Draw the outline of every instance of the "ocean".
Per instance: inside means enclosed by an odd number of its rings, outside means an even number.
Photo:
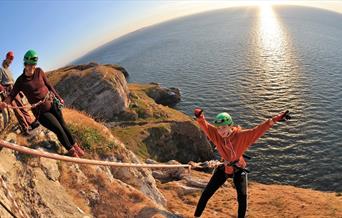
[[[265,120],[287,109],[291,111],[293,119],[286,123],[278,123],[250,148],[247,153],[252,159],[247,163],[251,172],[249,179],[267,184],[285,184],[325,191],[342,192],[342,35],[342,14],[306,7],[279,6],[271,8],[242,7],[217,10],[184,17],[141,29],[114,40],[75,61],[74,64],[93,62],[120,64],[130,73],[129,82],[147,83],[156,82],[166,87],[176,87],[181,90],[182,100],[175,108],[191,116],[195,107],[203,108],[208,119],[212,120],[216,114],[224,111],[231,114],[235,123],[244,128],[251,128]]]

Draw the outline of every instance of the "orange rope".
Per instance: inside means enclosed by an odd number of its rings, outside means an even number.
[[[128,163],[124,163],[105,161],[86,159],[71,157],[56,154],[38,150],[32,149],[22,146],[11,143],[5,141],[0,139],[0,146],[14,150],[23,153],[46,158],[64,161],[82,164],[99,165],[105,166],[124,167],[145,168],[191,168],[191,165],[187,164],[179,164],[175,165],[175,164],[171,165],[165,164],[140,164]]]

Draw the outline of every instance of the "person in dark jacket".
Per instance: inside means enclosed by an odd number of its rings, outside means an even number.
[[[84,152],[80,146],[76,143],[65,122],[60,108],[60,104],[64,104],[64,101],[49,82],[43,70],[36,66],[38,61],[38,55],[33,49],[26,52],[24,59],[24,68],[23,72],[16,81],[10,95],[5,99],[5,103],[0,104],[0,108],[6,107],[6,103],[9,104],[21,90],[24,93],[31,105],[39,104],[37,107],[32,108],[32,112],[42,125],[56,134],[61,143],[68,151],[68,155],[75,157],[79,157],[84,155]]]

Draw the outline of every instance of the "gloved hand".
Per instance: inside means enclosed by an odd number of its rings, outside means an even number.
[[[199,164],[193,161],[188,162],[188,164],[193,168],[198,168],[199,166]]]
[[[282,113],[278,115],[273,118],[272,117],[273,122],[277,122],[286,121],[291,119],[291,116],[288,114],[291,113],[287,110],[288,111],[282,112]]]
[[[223,163],[217,160],[210,160],[208,163],[208,167],[211,168],[216,168],[221,165],[223,164]]]
[[[201,108],[197,108],[194,110],[194,114],[196,118],[200,118],[203,114],[203,110]]]

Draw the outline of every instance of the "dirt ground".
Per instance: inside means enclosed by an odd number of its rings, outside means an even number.
[[[254,182],[249,182],[248,191],[248,206],[247,217],[253,218],[254,217],[311,217],[342,217],[342,196],[336,193],[329,193],[283,185],[266,185]],[[214,195],[209,201],[205,210],[201,217],[206,218],[237,217],[237,207],[236,194],[235,190],[232,186],[232,181],[228,180]],[[173,212],[178,214],[182,217],[193,217],[196,205],[202,191],[188,193],[184,193],[184,191],[180,191],[179,186],[172,182],[159,184],[159,188],[168,200],[168,209]],[[191,175],[208,181],[211,175],[194,171]]]

